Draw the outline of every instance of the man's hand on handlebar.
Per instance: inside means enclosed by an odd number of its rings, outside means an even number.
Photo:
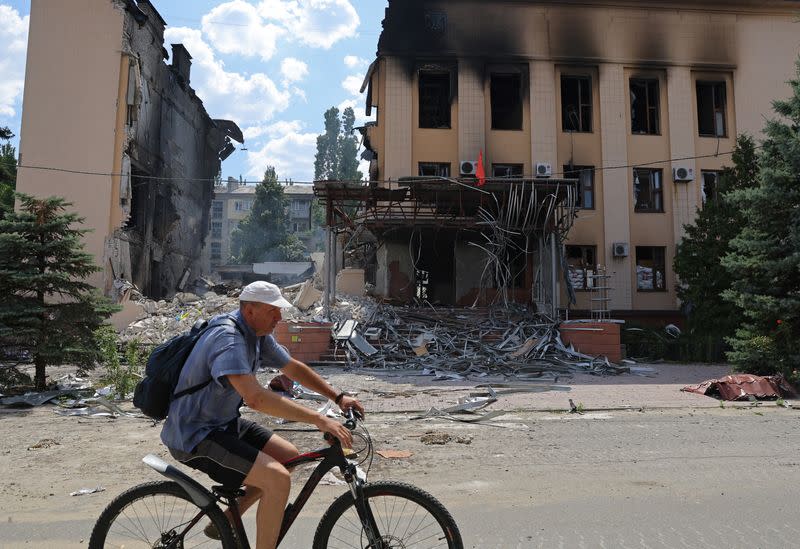
[[[336,420],[320,415],[319,419],[316,423],[317,428],[324,433],[328,433],[338,439],[344,448],[352,448],[352,435],[350,430],[342,423]]]
[[[362,418],[364,417],[364,410],[363,406],[356,398],[345,395],[340,399],[339,406],[342,411],[345,412],[352,409],[359,413]]]

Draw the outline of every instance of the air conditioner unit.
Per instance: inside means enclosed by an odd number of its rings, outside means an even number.
[[[676,182],[688,182],[694,180],[694,171],[692,168],[682,167],[673,167],[673,180]]]
[[[461,160],[459,171],[461,176],[476,176],[478,162],[473,160]]]
[[[550,163],[540,162],[535,164],[535,177],[548,177],[552,176],[552,167]]]
[[[617,258],[626,257],[629,255],[629,243],[618,242],[612,244],[612,253],[613,257],[619,257]]]

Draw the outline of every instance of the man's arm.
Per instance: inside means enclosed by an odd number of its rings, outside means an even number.
[[[266,389],[261,385],[253,374],[227,375],[228,380],[250,408],[269,415],[279,417],[293,421],[298,421],[314,425],[321,431],[329,433],[338,438],[344,447],[352,447],[352,437],[350,431],[341,423],[282,397],[271,391]]]
[[[291,379],[331,400],[335,400],[339,393],[318,374],[307,365],[293,358],[280,370],[281,372]],[[343,410],[353,408],[359,412],[363,418],[364,410],[360,402],[357,399],[344,395],[337,404]]]

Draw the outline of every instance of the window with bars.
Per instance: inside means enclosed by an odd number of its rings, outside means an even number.
[[[666,247],[636,246],[636,257],[637,291],[666,291],[666,264],[665,259],[666,251]]]
[[[211,242],[210,247],[210,259],[216,262],[221,261],[222,257],[222,244],[219,242]]]
[[[707,82],[705,81],[698,81],[696,85],[698,126],[699,135],[705,137],[727,137],[726,112],[726,85],[724,81]]]
[[[418,175],[421,176],[444,177],[450,177],[450,163],[424,162],[420,162],[418,166]]]
[[[449,72],[435,71],[419,71],[419,128],[439,128],[446,129],[451,127],[451,76]]]
[[[582,209],[595,209],[594,175],[595,171],[594,166],[585,166],[565,165],[563,168],[565,178],[574,179],[579,179],[576,200],[576,207]]]
[[[561,75],[561,99],[562,121],[562,130],[566,132],[592,132],[592,106],[591,77],[584,75]]]
[[[659,88],[659,82],[657,78],[631,78],[630,83],[631,119],[631,129],[633,134],[646,134],[655,135],[660,134]]]
[[[597,263],[596,254],[596,246],[586,245],[566,245],[566,253],[569,278],[575,290],[580,291],[590,290],[593,285],[593,279],[591,278],[595,271]]]
[[[663,197],[662,170],[658,169],[644,169],[638,168],[633,170],[634,184],[634,194],[635,212],[644,213],[659,213],[664,212]]]

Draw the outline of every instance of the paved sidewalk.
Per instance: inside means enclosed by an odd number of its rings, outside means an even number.
[[[440,409],[456,405],[459,397],[466,396],[471,392],[486,391],[486,385],[490,386],[500,393],[498,401],[490,406],[489,410],[547,411],[569,411],[569,399],[586,410],[692,408],[720,407],[720,401],[710,397],[680,391],[683,387],[730,374],[730,367],[725,365],[675,364],[658,364],[640,364],[657,370],[656,376],[648,377],[628,374],[604,377],[580,374],[558,383],[506,381],[494,380],[458,381],[452,380],[434,381],[432,376],[408,375],[408,372],[347,372],[332,368],[322,368],[318,371],[336,387],[356,393],[370,412],[424,412],[433,407]],[[724,406],[751,406],[750,402],[725,402]],[[520,389],[526,392],[502,393],[511,389]],[[765,406],[775,405],[771,402],[763,402]]]

